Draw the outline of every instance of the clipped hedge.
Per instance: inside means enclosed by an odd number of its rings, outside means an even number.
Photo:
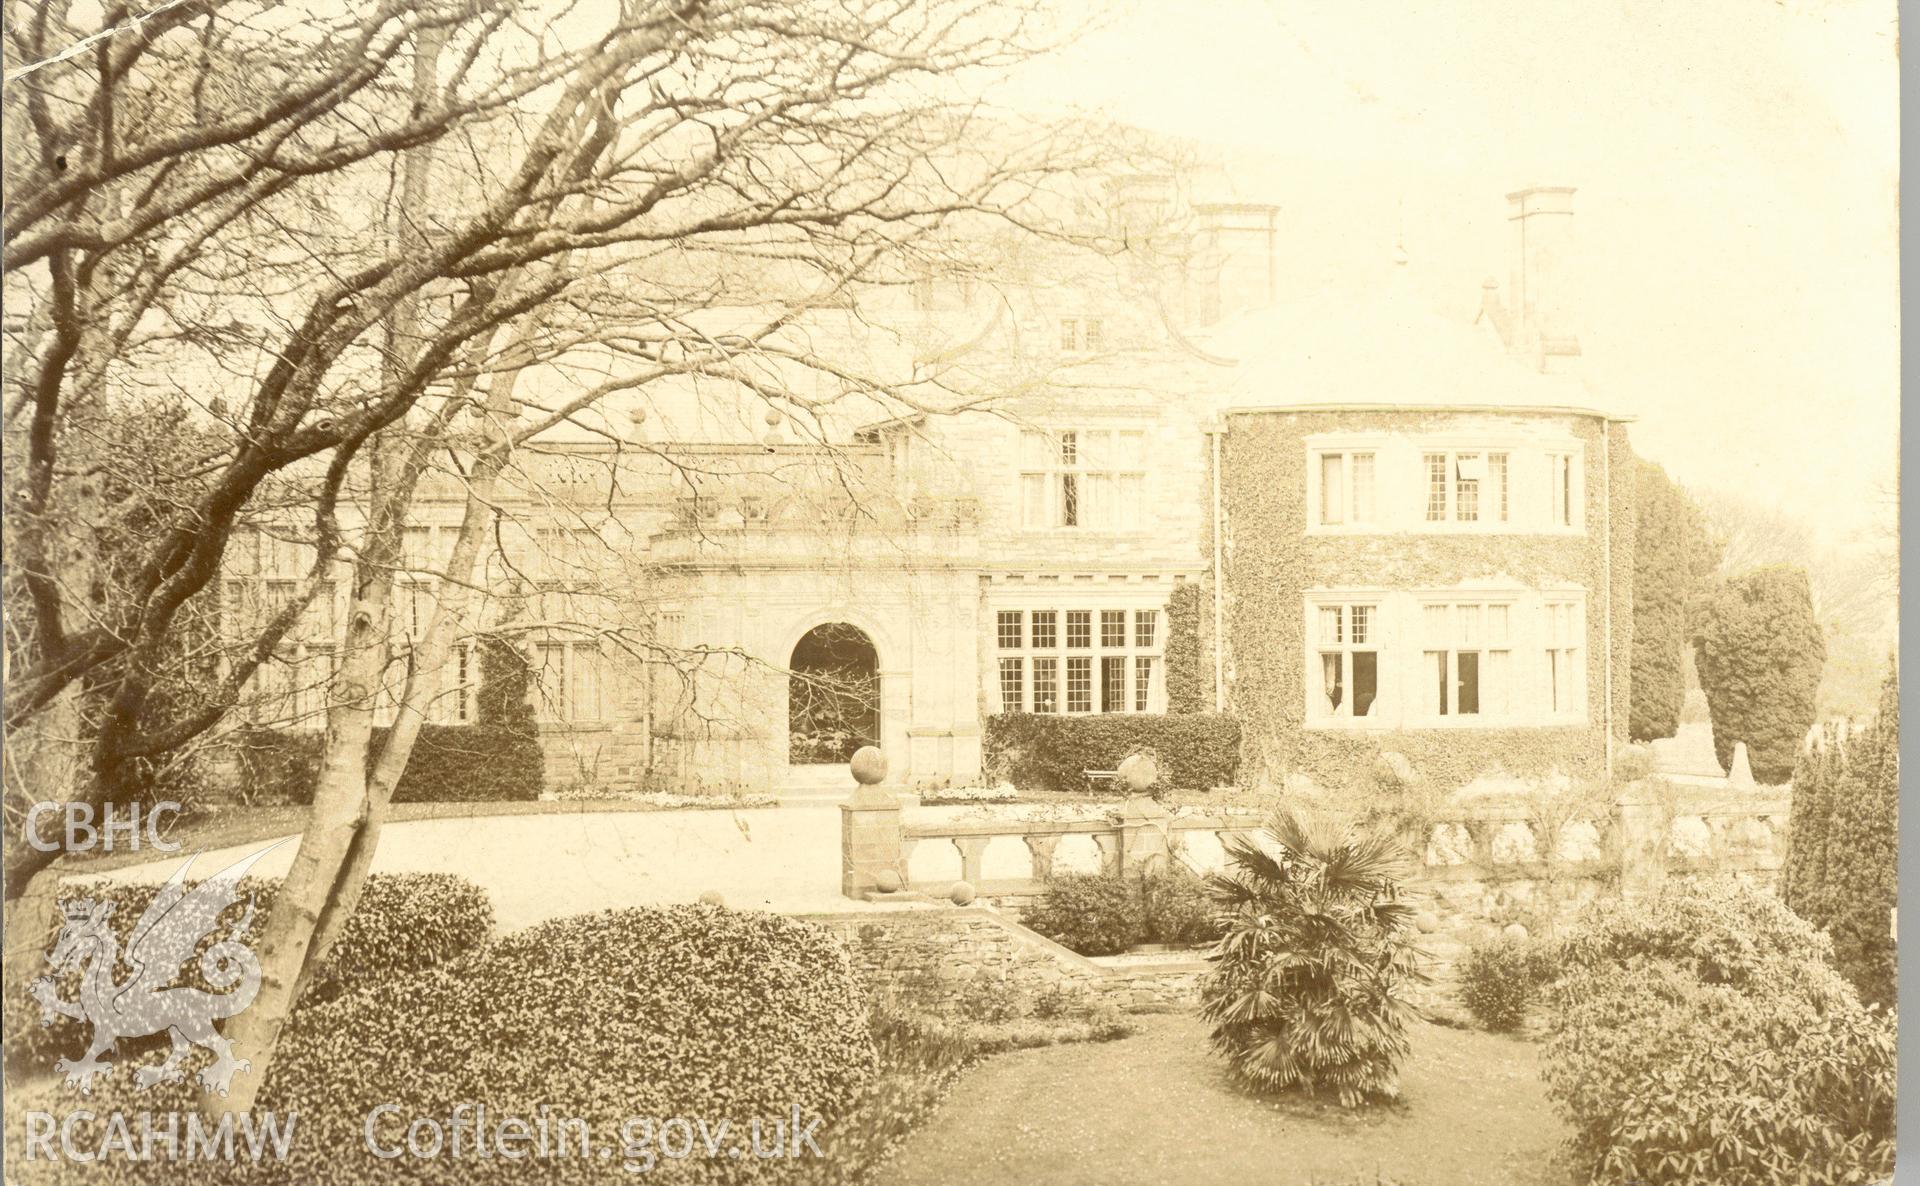
[[[492,934],[494,915],[491,903],[480,886],[451,874],[370,874],[359,903],[325,959],[312,972],[297,1008],[315,1007],[351,991],[447,963],[482,946]],[[4,1007],[8,1065],[49,1067],[58,1056],[78,1057],[90,1032],[86,1023],[62,1015],[43,1027],[40,1007],[29,992],[31,982],[45,967],[20,970],[8,984]],[[108,883],[64,895],[116,903],[109,921],[122,946],[159,887]],[[281,880],[248,878],[240,882],[240,899],[224,913],[221,926],[203,940],[202,950],[223,938],[253,900],[256,912],[250,933],[255,942],[263,933],[281,885]],[[76,999],[81,972],[73,970],[54,977],[62,1000]],[[195,962],[189,960],[183,983],[206,989]],[[62,922],[56,910],[41,950],[51,950]],[[139,1041],[121,1043],[121,1060],[142,1048]],[[165,1045],[164,1037],[145,1040],[147,1049]],[[195,871],[210,875],[219,869],[210,867]]]
[[[983,738],[983,761],[991,779],[1009,781],[1021,789],[1079,793],[1093,789],[1084,770],[1115,770],[1121,761],[1135,753],[1152,752],[1160,770],[1160,787],[1206,790],[1235,783],[1239,764],[1241,729],[1237,718],[1224,714],[1107,714],[1080,716],[1049,714],[1005,713],[987,717]]]
[[[1696,646],[1698,676],[1710,707],[1716,756],[1722,768],[1729,768],[1735,743],[1746,742],[1754,778],[1764,784],[1779,784],[1790,780],[1801,743],[1816,720],[1818,691],[1826,656],[1825,640],[1814,610],[1807,574],[1801,569],[1775,566],[1732,577],[1717,588],[1707,602]]]
[[[544,786],[545,760],[536,735],[478,725],[423,725],[420,730],[406,768],[394,792],[393,802],[504,801],[537,799]],[[249,728],[238,731],[233,739],[241,777],[250,801],[308,806],[313,800],[324,737],[322,732]],[[369,770],[389,730],[374,729],[368,756]]]
[[[842,944],[822,928],[781,916],[698,905],[608,911],[550,921],[499,940],[452,966],[384,982],[296,1015],[287,1029],[255,1109],[299,1116],[293,1154],[286,1162],[126,1165],[127,1182],[306,1183],[327,1186],[391,1180],[460,1186],[526,1182],[792,1182],[819,1176],[820,1165],[790,1158],[762,1159],[752,1153],[751,1124],[764,1120],[763,1145],[772,1146],[775,1118],[790,1152],[792,1114],[822,1119],[814,1138],[823,1152],[877,1071],[865,991]],[[375,1158],[363,1136],[371,1111],[393,1104],[374,1119],[371,1138],[382,1150],[404,1145],[408,1121],[431,1117],[445,1129],[455,1109],[483,1101],[490,1117],[554,1118],[548,1157],[477,1156],[471,1126],[462,1156]],[[671,1118],[727,1128],[717,1156],[708,1156],[696,1127],[684,1159],[657,1155]],[[127,1092],[91,1105],[103,1115],[114,1103],[157,1109],[189,1101],[182,1092]],[[570,1156],[559,1156],[560,1118],[586,1122],[585,1148],[573,1129]],[[622,1128],[635,1117],[653,1122],[653,1142]]]
[[[1219,913],[1202,880],[1180,867],[1141,877],[1106,874],[1062,874],[1048,881],[1045,891],[1027,909],[1021,921],[1031,929],[1083,955],[1117,954],[1139,944],[1191,945],[1215,941],[1221,932]]]
[[[1607,904],[1559,946],[1561,975],[1549,989],[1550,1035],[1542,1050],[1547,1091],[1574,1130],[1570,1146],[1580,1172],[1596,1181],[1640,1181],[1657,1184],[1865,1182],[1884,1178],[1892,1170],[1895,1044],[1892,1018],[1867,1008],[1827,962],[1830,943],[1771,896],[1743,886],[1712,882],[1681,887],[1651,901]]]

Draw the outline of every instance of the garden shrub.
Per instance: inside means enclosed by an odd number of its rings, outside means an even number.
[[[1390,833],[1281,811],[1267,825],[1265,836],[1275,852],[1241,836],[1228,842],[1229,871],[1210,875],[1209,886],[1229,916],[1201,990],[1201,1017],[1213,1024],[1212,1041],[1235,1077],[1260,1090],[1329,1092],[1346,1107],[1399,1096],[1397,1068],[1409,1049],[1405,1023],[1417,1013],[1404,991],[1426,980],[1413,939],[1413,907],[1398,896],[1410,859]]]
[[[1560,945],[1560,976],[1547,991],[1551,1032],[1542,1052],[1548,1092],[1574,1129],[1571,1147],[1582,1171],[1597,1180],[1679,1184],[1865,1182],[1892,1172],[1895,1035],[1891,1019],[1867,1008],[1826,961],[1827,939],[1765,893],[1724,882],[1677,887],[1652,901],[1606,904]]]
[[[864,989],[843,945],[824,929],[782,916],[699,905],[609,911],[551,921],[500,939],[454,965],[383,982],[296,1015],[288,1026],[255,1106],[300,1117],[293,1155],[286,1163],[212,1162],[189,1167],[157,1161],[140,1181],[296,1182],[327,1186],[388,1179],[399,1169],[410,1183],[470,1186],[527,1181],[630,1181],[620,1129],[630,1119],[695,1118],[730,1123],[725,1145],[748,1149],[751,1122],[821,1117],[822,1150],[876,1074],[876,1052]],[[369,1111],[386,1103],[399,1109],[376,1120],[372,1135],[382,1148],[399,1145],[411,1117],[445,1118],[481,1100],[492,1117],[554,1117],[584,1119],[592,1144],[613,1146],[613,1158],[551,1157],[543,1162],[471,1156],[376,1161],[362,1140]],[[696,1128],[692,1156],[653,1161],[646,1180],[711,1183],[805,1181],[822,1170],[809,1160],[705,1157]],[[176,1089],[99,1100],[101,1115],[117,1102],[136,1108],[192,1107],[189,1093]]]
[[[1892,1007],[1896,986],[1895,944],[1891,932],[1891,912],[1896,902],[1898,853],[1898,672],[1890,672],[1884,683],[1878,717],[1857,737],[1845,726],[1823,728],[1803,751],[1794,778],[1787,861],[1782,878],[1782,897],[1795,912],[1832,936],[1836,965],[1867,1002]]]
[[[1183,867],[1177,865],[1142,878],[1140,886],[1144,916],[1145,942],[1172,945],[1194,945],[1215,941],[1221,933],[1217,907],[1202,880]]]
[[[1507,1032],[1520,1028],[1545,983],[1552,977],[1552,962],[1542,944],[1530,939],[1515,939],[1502,936],[1491,941],[1471,946],[1456,968],[1460,1000],[1482,1026],[1494,1032]]]
[[[1146,912],[1140,888],[1128,877],[1105,874],[1064,874],[1051,879],[1042,895],[1025,911],[1022,921],[1027,927],[1083,955],[1116,954],[1147,940]]]
[[[1122,760],[1134,753],[1152,751],[1160,770],[1159,789],[1178,788],[1206,790],[1235,782],[1239,763],[1240,727],[1237,718],[1222,714],[1104,714],[1085,716],[1054,714],[1001,713],[987,717],[983,739],[984,762],[991,779],[1009,781],[1021,789],[1081,793],[1092,789],[1084,770],[1116,770]],[[1100,788],[1125,793],[1116,784],[1100,784]]]
[[[1754,779],[1765,784],[1780,784],[1790,779],[1800,745],[1816,718],[1816,698],[1827,649],[1815,614],[1805,571],[1776,565],[1734,577],[1720,585],[1707,602],[1696,647],[1698,674],[1710,708],[1716,756],[1723,768],[1729,768],[1735,743],[1746,742]]]
[[[422,725],[406,767],[394,791],[392,802],[511,801],[537,800],[544,784],[545,759],[537,737],[475,725]],[[235,742],[241,777],[253,789],[252,801],[310,805],[314,797],[323,741],[320,731],[248,729],[237,732]],[[389,730],[374,729],[367,762],[370,771]]]
[[[492,906],[484,891],[468,880],[449,874],[369,874],[360,901],[325,958],[311,971],[298,1008],[320,1005],[349,991],[448,963],[486,943],[495,923]],[[36,969],[9,982],[5,1009],[8,1065],[46,1068],[60,1056],[76,1057],[84,1049],[89,1030],[85,1022],[62,1016],[42,1027],[40,1007],[28,991]],[[109,884],[92,885],[72,895],[116,903],[109,921],[124,950],[127,939],[158,886]],[[242,879],[239,900],[223,915],[223,924],[203,941],[202,950],[223,938],[252,900],[256,913],[250,933],[256,938],[263,933],[281,884],[279,879]],[[72,970],[54,978],[62,999],[76,999],[80,972]],[[195,961],[189,961],[186,984],[207,990]],[[61,922],[56,911],[42,950],[51,950]],[[138,1043],[122,1042],[121,1057],[139,1049]],[[145,1045],[156,1050],[166,1042],[157,1035]]]

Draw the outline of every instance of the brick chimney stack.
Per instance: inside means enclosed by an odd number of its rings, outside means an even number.
[[[1272,303],[1277,297],[1276,237],[1278,205],[1258,203],[1213,203],[1194,206],[1197,221],[1196,262],[1202,281],[1201,323],[1209,323],[1245,310]]]
[[[1509,351],[1536,357],[1542,370],[1555,369],[1556,362],[1581,354],[1572,311],[1577,301],[1572,256],[1573,186],[1535,186],[1507,194],[1509,218],[1515,233],[1515,267],[1503,317],[1495,317],[1496,324],[1506,323],[1502,332]]]

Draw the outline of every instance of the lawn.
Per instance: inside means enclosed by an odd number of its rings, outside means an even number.
[[[1141,1034],[1121,1041],[1018,1051],[993,1058],[965,1073],[940,1111],[907,1139],[877,1180],[899,1186],[985,1186],[1208,1182],[1289,1186],[1380,1181],[1418,1186],[1506,1183],[1539,1186],[1565,1181],[1549,1162],[1564,1131],[1544,1096],[1533,1046],[1520,1039],[1421,1024],[1412,1033],[1414,1054],[1403,1070],[1403,1104],[1355,1113],[1312,1101],[1263,1099],[1234,1087],[1207,1045],[1205,1024],[1190,1014],[1145,1017]]]

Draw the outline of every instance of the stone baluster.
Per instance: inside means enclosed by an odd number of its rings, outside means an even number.
[[[962,867],[961,879],[977,889],[981,886],[984,853],[993,838],[989,836],[962,836],[953,838],[953,842],[961,857]]]
[[[1052,876],[1054,856],[1060,837],[1056,834],[1029,834],[1024,837],[1031,859],[1032,878],[1036,881],[1045,881]]]

